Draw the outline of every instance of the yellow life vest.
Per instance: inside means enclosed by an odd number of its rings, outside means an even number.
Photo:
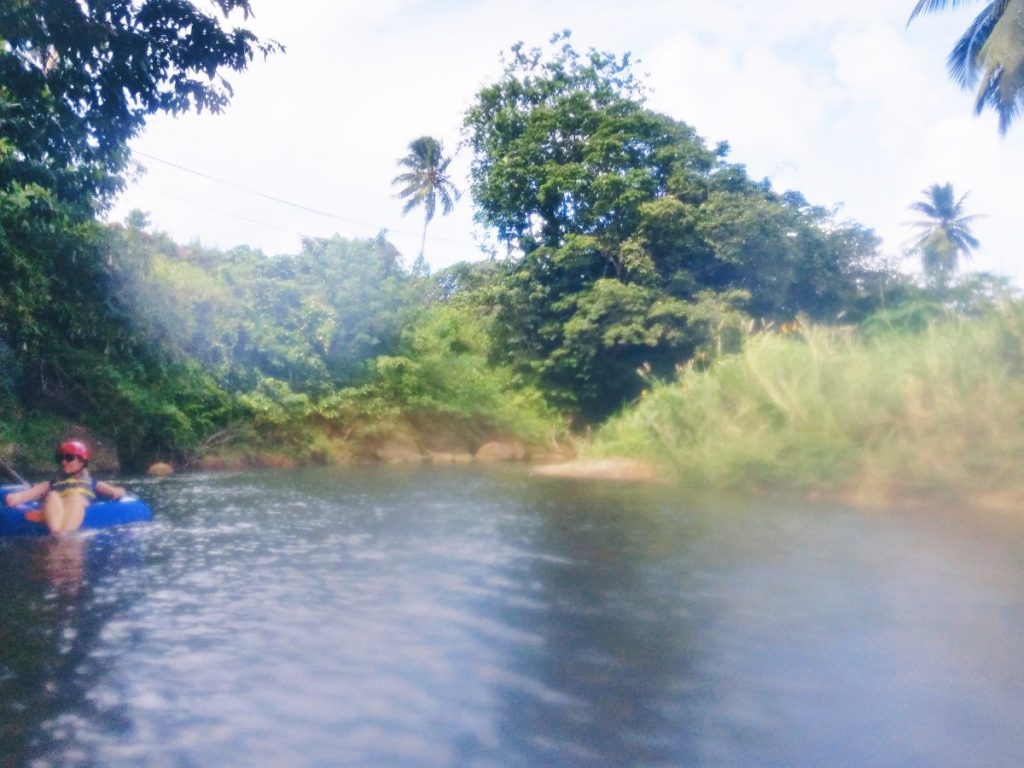
[[[89,504],[96,499],[96,482],[91,476],[88,471],[84,470],[74,475],[64,477],[50,481],[50,489],[63,497],[76,493],[85,496]]]

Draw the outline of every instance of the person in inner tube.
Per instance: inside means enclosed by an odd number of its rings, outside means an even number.
[[[45,496],[41,512],[38,516],[39,521],[46,524],[51,533],[57,534],[76,530],[83,524],[86,507],[100,495],[116,499],[122,499],[127,493],[122,487],[94,480],[87,469],[91,454],[88,446],[76,439],[60,443],[55,456],[60,472],[54,479],[38,483],[24,490],[10,493],[5,497],[5,505],[12,507],[27,503]]]

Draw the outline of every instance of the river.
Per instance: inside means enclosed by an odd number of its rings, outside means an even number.
[[[863,512],[823,503],[689,499],[677,490],[533,478],[521,466],[489,468],[357,468],[182,476],[128,484],[154,507],[156,522],[52,540],[0,539],[0,765],[38,768],[88,766],[448,767],[889,766],[1018,768],[1024,749],[1024,515],[963,515],[954,510]]]

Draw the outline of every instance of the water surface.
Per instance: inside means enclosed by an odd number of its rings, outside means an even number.
[[[871,514],[816,503],[692,501],[669,489],[594,485],[528,477],[523,468],[339,469],[178,477],[131,486],[155,508],[155,523],[52,540],[0,539],[0,762],[5,766],[595,766],[1014,766],[1024,750],[1024,518],[966,516],[951,510]]]

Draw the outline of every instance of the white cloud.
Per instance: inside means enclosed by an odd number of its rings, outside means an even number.
[[[820,125],[836,94],[820,73],[800,66],[763,45],[746,48],[731,48],[708,44],[682,34],[660,42],[649,57],[655,91],[651,105],[691,124],[711,141],[728,140],[734,149],[734,159],[742,163],[745,157],[773,158],[769,164],[778,167],[796,162],[810,142],[809,137]]]

